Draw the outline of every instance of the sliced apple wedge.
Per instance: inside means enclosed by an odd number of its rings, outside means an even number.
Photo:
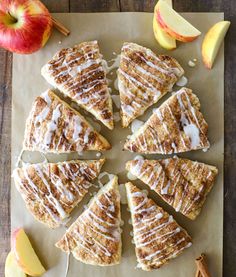
[[[162,29],[172,37],[179,41],[186,42],[190,42],[196,39],[201,33],[200,31],[193,26],[173,9],[164,1],[160,1],[158,4],[156,13],[155,15],[158,22]]]
[[[162,0],[164,1],[171,7],[173,7],[172,0]]]
[[[26,275],[18,265],[17,263],[13,252],[9,252],[9,253],[6,259],[5,266],[5,277],[27,277]]]
[[[206,68],[211,69],[212,67],[221,45],[228,30],[230,25],[230,21],[220,21],[211,27],[205,36],[202,45],[202,58]]]
[[[176,40],[170,36],[162,29],[157,20],[155,16],[155,14],[156,14],[159,1],[156,5],[154,9],[153,25],[153,29],[155,38],[160,45],[162,47],[168,50],[172,50],[176,48]],[[161,1],[165,1],[168,5],[172,6],[172,1],[165,0],[161,0]]]
[[[153,21],[153,29],[155,38],[161,47],[168,50],[172,50],[176,48],[176,40],[171,37],[166,33],[163,30],[159,25],[159,24],[155,18],[154,16]]]
[[[45,274],[45,270],[35,252],[25,232],[22,228],[20,228],[15,230],[12,234],[12,250],[14,254],[16,261],[18,265],[22,270],[22,271],[31,276],[41,276],[44,272]]]

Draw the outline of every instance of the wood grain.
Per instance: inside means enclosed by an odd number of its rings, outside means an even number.
[[[236,238],[235,234],[236,226],[236,194],[235,183],[236,175],[235,171],[236,165],[236,91],[236,80],[234,73],[236,66],[236,0],[213,0],[197,1],[173,0],[174,8],[181,12],[215,12],[224,11],[226,19],[231,21],[232,24],[225,41],[225,170],[224,185],[225,189],[224,220],[224,268],[223,277],[230,277],[236,276],[236,268],[235,264],[236,250]],[[10,247],[10,243],[9,239],[10,233],[10,174],[11,176],[10,166],[11,108],[11,75],[12,55],[4,50],[0,50],[0,148],[1,153],[0,162],[0,209],[1,213],[0,220],[0,258],[0,276],[4,276],[4,267],[5,259]],[[139,11],[152,12],[157,0],[56,0],[42,0],[51,12],[106,12],[129,11]]]
[[[10,200],[11,168],[11,158],[11,115],[11,80],[12,58],[12,54],[11,54],[4,50],[0,49],[0,154],[1,152],[0,159],[0,214],[1,212],[0,219],[0,276],[4,276],[4,262],[10,246]]]
[[[120,10],[119,0],[104,0],[100,1],[96,0],[79,0],[73,1],[75,0],[70,0],[70,11],[73,12],[119,12]]]
[[[130,1],[124,0],[120,0],[120,10],[123,12],[129,12],[133,11],[142,12],[153,12],[154,8],[155,5],[157,1],[155,0],[149,0],[145,1],[141,0]]]
[[[65,12],[63,13],[70,12],[70,1],[68,0],[55,0],[57,1],[49,0],[41,0],[46,6],[50,12],[55,12],[53,13],[61,12]]]

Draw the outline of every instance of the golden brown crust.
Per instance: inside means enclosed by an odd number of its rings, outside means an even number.
[[[21,168],[14,169],[13,175],[16,187],[21,194],[29,210],[37,220],[45,224],[50,228],[54,228],[58,227],[62,224],[63,220],[67,218],[76,205],[82,200],[91,185],[91,181],[97,177],[105,160],[103,159],[96,161],[81,161],[77,160],[68,162],[57,163],[25,165]]]
[[[203,149],[209,148],[210,144],[207,138],[208,125],[203,117],[202,113],[200,111],[200,104],[199,100],[195,94],[193,94],[191,90],[186,88],[183,88],[175,93],[158,108],[154,110],[152,115],[145,124],[128,139],[125,142],[124,149],[134,152],[138,152],[148,154],[160,153],[161,154],[167,154],[184,152],[192,150]]]
[[[48,90],[40,96],[36,98],[29,116],[27,120],[24,140],[23,145],[24,150],[60,153],[65,153],[77,151],[78,152],[89,150],[94,150],[101,151],[110,149],[111,147],[107,140],[98,133],[94,129],[85,119],[81,114],[72,108],[65,102],[58,97],[54,92]]]
[[[124,43],[122,48],[120,65],[118,71],[118,84],[121,101],[121,110],[122,126],[126,127],[137,117],[143,114],[145,110],[156,102],[169,91],[171,91],[173,86],[184,73],[183,69],[176,60],[172,57],[164,55],[157,55],[149,49],[134,43]]]
[[[105,70],[103,63],[102,56],[99,51],[99,47],[97,41],[93,41],[89,42],[84,42],[71,48],[66,48],[61,50],[42,68],[41,72],[45,79],[52,85],[62,91],[65,95],[69,97],[84,109],[91,113],[106,126],[110,129],[113,129],[113,119],[112,102],[107,83]]]
[[[118,180],[116,175],[109,183],[105,185],[89,203],[87,208],[69,228],[63,237],[56,244],[57,247],[66,252],[72,252],[76,259],[87,264],[103,266],[109,266],[121,263],[120,262],[121,256],[121,241],[120,220],[121,222],[120,213],[120,198],[118,186]]]
[[[177,222],[166,212],[161,208],[152,200],[147,197],[145,193],[129,182],[126,186],[128,200],[128,204],[130,209],[134,236],[135,250],[139,267],[146,271],[150,271],[156,269],[169,262],[170,259],[174,258],[181,253],[187,248],[191,246],[191,238],[183,228],[179,226]]]
[[[185,159],[176,157],[172,158],[159,160],[134,160],[127,162],[126,167],[130,172],[145,183],[152,189],[159,194],[161,198],[174,208],[176,211],[180,212],[187,217],[194,220],[200,212],[208,194],[212,188],[218,171],[216,167],[202,163]]]

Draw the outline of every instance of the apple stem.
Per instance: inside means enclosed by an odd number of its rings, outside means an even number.
[[[8,10],[9,20],[11,24],[14,24],[18,22],[17,18],[14,17],[14,15],[13,17],[9,11]]]

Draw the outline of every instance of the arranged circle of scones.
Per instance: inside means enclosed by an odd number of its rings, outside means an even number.
[[[36,219],[52,228],[59,227],[87,193],[92,181],[97,178],[106,159],[82,161],[77,160],[58,163],[27,164],[14,170],[13,175],[16,186],[23,198],[27,207]],[[182,88],[166,100],[135,133],[126,140],[124,150],[147,154],[171,154],[200,149],[206,149],[210,147],[207,135],[208,126],[200,110],[200,102],[196,95],[188,88]],[[42,74],[48,82],[84,109],[88,111],[111,130],[114,126],[111,95],[108,86],[105,67],[97,41],[81,43],[71,48],[61,49],[42,69]],[[70,253],[79,261],[93,265],[108,266],[120,263],[121,257],[121,227],[120,196],[117,176],[114,176],[90,201],[87,208],[67,230],[65,234],[55,245],[63,251]],[[92,127],[83,116],[64,101],[51,89],[36,98],[26,123],[23,150],[58,153],[82,152],[86,150],[93,151],[105,151],[111,148],[109,142]],[[121,52],[121,59],[118,71],[118,85],[121,103],[121,126],[126,127],[169,91],[185,72],[175,59],[164,55],[157,55],[150,50],[134,43],[124,43]],[[176,210],[192,220],[197,217],[213,184],[218,171],[216,167],[198,162],[174,156],[168,159],[148,160],[137,158],[126,163],[126,169],[156,192],[162,199]],[[133,184],[129,182],[125,185],[134,233],[135,250],[139,268],[148,271],[158,268],[191,246],[191,238],[187,233],[173,218]]]

